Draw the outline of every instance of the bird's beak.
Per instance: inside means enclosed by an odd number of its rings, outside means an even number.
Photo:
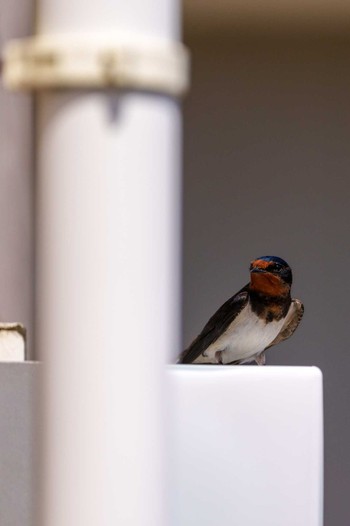
[[[253,273],[266,273],[266,269],[259,267],[253,267],[250,272]]]

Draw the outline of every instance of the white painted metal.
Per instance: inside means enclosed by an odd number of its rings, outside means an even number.
[[[161,96],[132,93],[116,94],[112,92],[54,92],[39,96],[38,177],[38,295],[38,344],[45,363],[44,399],[46,428],[45,435],[44,491],[45,499],[42,522],[46,526],[111,526],[164,526],[162,460],[162,434],[163,368],[167,353],[175,354],[178,342],[179,247],[179,152],[180,118],[176,102]],[[92,1],[41,0],[38,29],[43,33],[98,31],[114,29],[169,39],[176,37],[178,18],[176,2],[172,0]]]
[[[26,331],[23,325],[16,323],[2,322],[0,325],[0,362],[21,362],[25,360],[26,356]]]
[[[178,0],[130,0],[126,1],[120,0],[91,0],[87,3],[82,0],[41,0],[38,20],[39,34],[88,33],[116,34],[133,35],[137,38],[146,36],[155,38],[174,39],[179,38],[180,28],[179,5]]]
[[[168,379],[172,389],[172,408],[169,412],[170,462],[169,468],[171,519],[171,526],[214,526],[323,526],[323,437],[322,376],[318,368],[308,367],[190,366],[169,366]]]

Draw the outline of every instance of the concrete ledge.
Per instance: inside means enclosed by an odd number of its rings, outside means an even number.
[[[0,524],[4,526],[37,526],[35,522],[35,499],[38,493],[38,486],[34,478],[35,468],[35,444],[37,443],[35,419],[36,402],[36,391],[39,380],[39,364],[31,362],[12,363],[0,363]]]

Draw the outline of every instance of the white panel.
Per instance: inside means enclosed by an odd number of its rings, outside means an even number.
[[[172,408],[169,419],[171,451],[169,468],[172,526],[321,526],[323,503],[323,435],[322,376],[318,368],[312,367],[186,366],[178,365],[169,368],[168,376],[172,389]]]

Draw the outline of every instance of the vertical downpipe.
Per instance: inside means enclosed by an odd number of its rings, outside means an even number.
[[[165,96],[140,92],[88,91],[46,91],[38,96],[37,259],[37,337],[40,356],[44,362],[44,467],[43,474],[44,500],[41,523],[46,526],[164,526],[166,522],[163,506],[162,413],[164,363],[178,345],[180,148],[181,119],[177,101]],[[120,32],[130,37],[154,37],[170,41],[178,38],[179,14],[177,0],[39,0],[38,34],[102,34]]]

